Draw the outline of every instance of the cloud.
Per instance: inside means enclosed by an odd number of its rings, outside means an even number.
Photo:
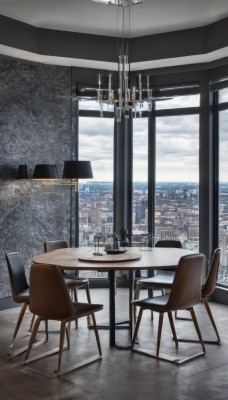
[[[79,117],[79,159],[83,160],[90,160],[92,165],[93,171],[94,179],[98,181],[113,181],[113,144],[114,140],[113,137],[114,123],[113,119],[99,118]]]
[[[157,160],[156,171],[157,181],[182,181],[197,182],[199,178],[199,119],[198,115],[189,115],[185,116],[157,117],[156,122],[157,135],[156,138],[156,156]],[[110,118],[98,118],[80,117],[79,122],[79,159],[91,160],[94,173],[94,178],[99,181],[113,181],[113,139],[114,121]],[[147,180],[148,128],[148,118],[138,118],[133,120],[133,175],[134,181],[143,181]]]

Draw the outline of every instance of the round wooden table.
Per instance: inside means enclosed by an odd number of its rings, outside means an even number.
[[[133,275],[136,270],[146,270],[176,268],[181,257],[192,253],[191,251],[183,249],[171,248],[146,248],[140,251],[137,247],[129,247],[125,253],[117,254],[107,254],[104,252],[102,256],[93,255],[94,249],[90,247],[83,247],[81,248],[66,248],[57,250],[39,255],[33,258],[34,263],[54,265],[65,270],[87,270],[104,271],[109,273],[110,286],[109,295],[109,310],[110,346],[116,346],[115,337],[116,322],[115,313],[115,271],[120,270],[129,271],[129,327],[132,335],[132,309],[131,305],[133,282]]]

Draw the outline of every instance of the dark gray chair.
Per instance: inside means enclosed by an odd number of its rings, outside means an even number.
[[[30,300],[30,292],[28,283],[26,277],[24,263],[24,258],[20,252],[7,252],[6,255],[6,259],[9,275],[12,295],[14,302],[21,305],[20,311],[14,332],[13,337],[12,343],[8,355],[12,357],[21,354],[27,350],[27,346],[19,349],[20,350],[13,351],[14,343],[26,310],[29,304]],[[32,318],[29,331],[31,331],[34,320],[34,314]],[[38,343],[39,345],[45,342],[43,341]]]
[[[205,354],[205,348],[200,330],[193,307],[201,301],[201,296],[202,276],[205,263],[205,256],[202,254],[186,255],[180,259],[169,295],[163,295],[131,302],[133,305],[140,307],[139,315],[137,321],[132,342],[132,350],[138,353],[175,363],[180,364],[197,357],[201,356]],[[192,342],[192,340],[186,339],[178,339],[177,337],[172,314],[173,311],[181,310],[185,309],[190,312],[198,338],[198,342],[200,342],[202,349],[200,353],[182,358],[177,356],[160,355],[160,346],[164,314],[167,312],[175,344],[178,349],[178,342]],[[144,309],[159,313],[159,323],[157,337],[156,351],[152,352],[146,349],[141,349],[140,346],[135,348],[135,343]]]
[[[137,300],[139,299],[140,292],[142,288],[147,289],[149,297],[153,297],[154,290],[161,290],[163,295],[163,289],[170,289],[171,284],[172,285],[176,270],[177,269],[171,269],[167,270],[163,269],[156,272],[155,276],[148,278],[141,279],[137,280],[136,285],[134,299]],[[155,247],[174,248],[182,248],[181,242],[177,240],[158,240],[155,245]],[[134,313],[136,319],[136,308]]]
[[[31,266],[30,277],[30,286],[31,290],[29,307],[31,312],[36,315],[34,325],[25,358],[25,364],[27,364],[45,357],[58,353],[58,366],[56,372],[58,376],[76,369],[100,359],[102,354],[98,331],[94,313],[103,309],[103,305],[99,304],[95,304],[72,302],[64,279],[58,267],[41,264],[34,264]],[[93,356],[86,360],[65,369],[66,370],[61,370],[62,353],[66,348],[70,349],[70,322],[81,317],[90,316],[92,317],[95,335],[99,353],[99,355]],[[37,334],[40,323],[42,320],[47,322],[49,320],[59,321],[61,323],[59,347],[36,356],[29,358],[30,353]],[[67,347],[64,347],[65,332],[67,337]]]

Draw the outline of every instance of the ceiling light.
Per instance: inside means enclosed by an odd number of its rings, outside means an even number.
[[[105,4],[109,5],[113,5],[123,7],[133,6],[132,5],[143,3],[142,2],[145,0],[91,0],[97,3]]]
[[[130,18],[131,6],[144,2],[141,0],[91,0],[104,4],[111,4],[119,7],[117,14],[118,60],[118,89],[112,87],[112,77],[109,73],[108,83],[108,87],[104,88],[101,84],[101,74],[98,78],[98,88],[94,90],[96,91],[96,95],[91,99],[97,101],[100,105],[100,115],[103,116],[104,105],[110,106],[114,106],[114,111],[116,116],[117,122],[121,122],[122,118],[128,118],[132,110],[135,116],[137,115],[141,116],[142,110],[152,111],[152,102],[159,100],[165,100],[165,97],[159,98],[153,96],[152,89],[150,86],[149,76],[146,77],[146,86],[143,87],[141,74],[138,75],[137,82],[130,74],[131,69],[128,57],[130,42]],[[77,92],[77,99],[88,99],[85,94],[91,94],[92,90],[88,88]]]

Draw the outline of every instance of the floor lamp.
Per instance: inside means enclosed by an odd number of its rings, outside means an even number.
[[[76,193],[75,194],[75,244],[74,242],[75,247],[79,247],[79,206],[78,183],[78,179],[89,179],[93,178],[93,174],[91,165],[91,161],[70,161],[65,161],[64,163],[63,174],[62,178],[67,181],[73,186],[72,192]],[[72,227],[71,225],[70,236],[70,245],[72,245]],[[72,220],[72,211],[73,203],[71,200],[71,222]]]

